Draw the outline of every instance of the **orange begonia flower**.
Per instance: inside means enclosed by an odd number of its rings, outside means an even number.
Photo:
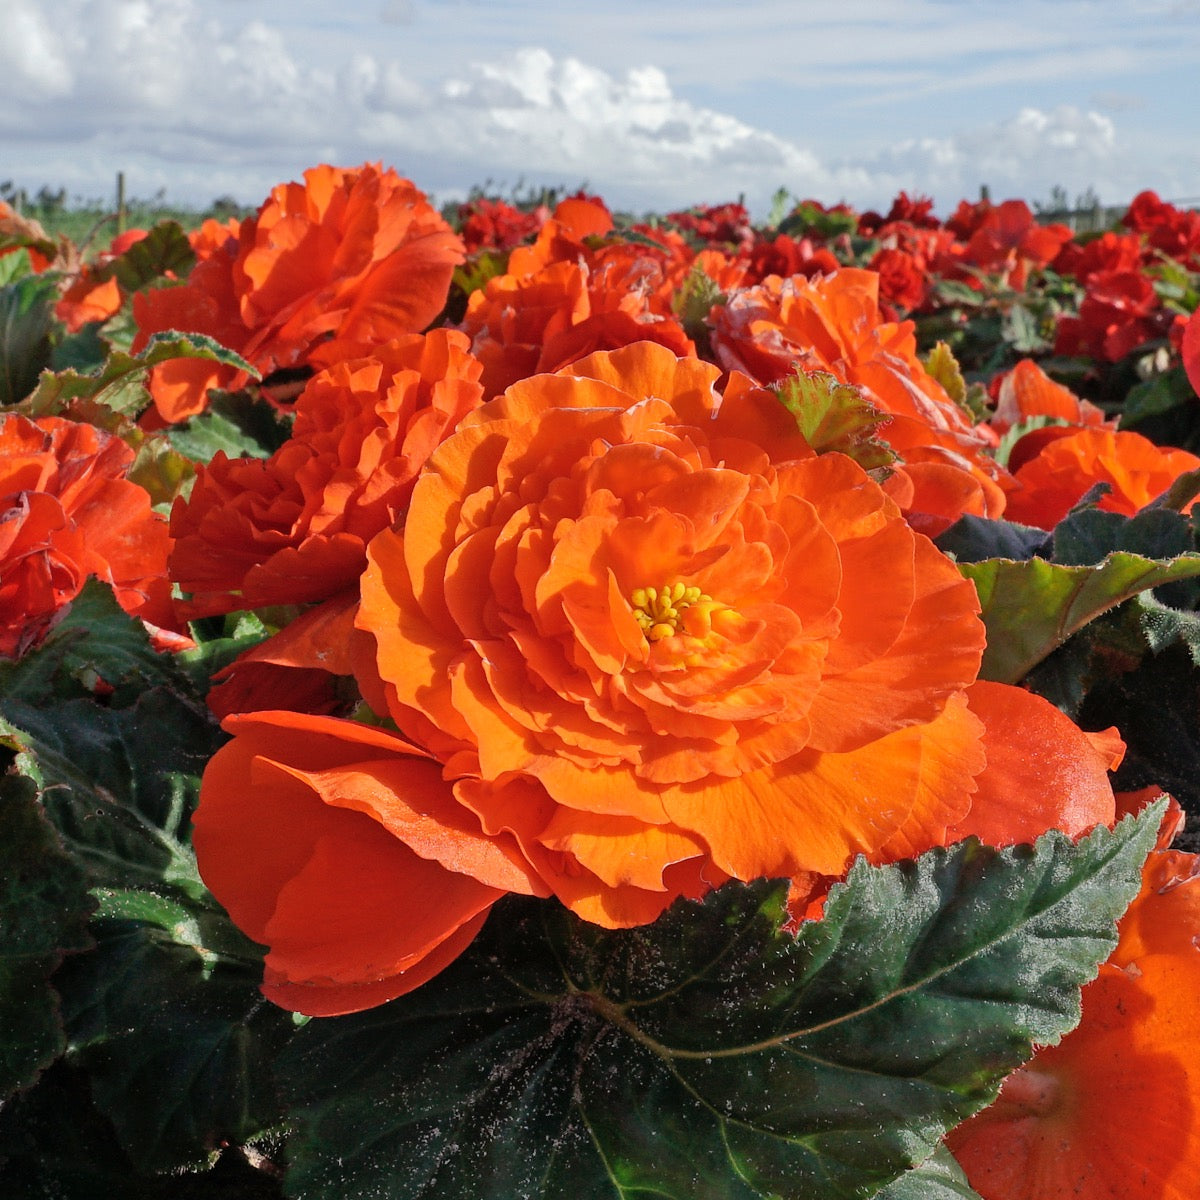
[[[1014,474],[1016,486],[1009,496],[1006,518],[1050,531],[1094,484],[1105,483],[1111,488],[1097,503],[1100,509],[1132,516],[1164,492],[1181,475],[1200,466],[1200,458],[1186,451],[1159,447],[1137,433],[1087,426],[1046,442],[1035,456],[1022,463]]]
[[[377,346],[368,357],[345,360],[313,376],[298,399],[292,437],[268,459],[229,459],[220,451],[200,473],[189,498],[176,500],[170,522],[176,542],[170,562],[171,576],[191,598],[184,607],[192,617],[274,604],[296,604],[322,600],[354,585],[365,563],[365,544],[405,510],[416,476],[434,447],[481,401],[480,364],[468,353],[465,335],[441,328],[426,335],[410,335]]]
[[[304,183],[280,184],[254,216],[242,222],[237,237],[210,247],[182,287],[161,289],[135,295],[134,313],[139,329],[132,348],[139,351],[153,332],[170,329],[209,335],[241,354],[266,376],[276,369],[306,365],[319,347],[331,362],[330,340],[356,354],[396,337],[423,331],[444,308],[454,267],[465,257],[461,241],[413,183],[370,163],[352,171],[323,165],[305,172]],[[153,368],[148,382],[161,420],[178,421],[203,410],[208,386],[242,387],[247,377],[234,369],[190,359]]]
[[[125,478],[134,454],[124,442],[89,425],[49,416],[33,421],[15,414],[0,417],[0,655],[13,658],[38,642],[50,628],[56,614],[76,596],[90,575],[110,584],[121,607],[163,631],[177,627],[165,571],[170,539],[165,520],[153,511],[147,491]],[[165,645],[174,639],[164,631]]]
[[[420,985],[461,953],[480,928],[493,902],[506,893],[545,894],[509,834],[485,835],[476,817],[456,802],[437,762],[385,731],[344,721],[286,711],[227,718],[224,726],[235,735],[208,763],[194,820],[194,843],[204,882],[247,935],[268,946],[262,990],[274,1003],[310,1015],[336,1015],[380,1004]]]
[[[965,512],[994,518],[1004,512],[1003,470],[985,453],[996,441],[991,430],[973,425],[968,417],[924,367],[917,356],[913,323],[883,321],[879,310],[877,273],[859,269],[845,269],[813,279],[768,277],[760,286],[733,293],[727,304],[713,308],[712,342],[718,362],[728,369],[744,371],[763,384],[775,384],[799,367],[829,371],[841,381],[859,386],[874,405],[891,418],[882,435],[902,459],[894,497],[924,533],[937,534]]]
[[[1095,980],[1082,990],[1082,1022],[1057,1045],[1044,1048],[1005,1080],[996,1102],[950,1133],[948,1144],[983,1200],[1193,1200],[1200,1171],[1200,1017],[1200,860],[1194,855],[1162,850],[1152,852],[1144,868],[1142,889],[1120,924],[1118,946]]]
[[[680,894],[698,894],[727,878],[841,872],[856,853],[871,853],[898,833],[933,841],[964,813],[985,755],[962,689],[974,679],[984,641],[973,590],[852,460],[836,453],[815,457],[774,395],[738,375],[717,395],[718,369],[640,342],[519,383],[471,417],[434,453],[416,487],[404,529],[382,531],[371,544],[357,625],[373,637],[377,653],[357,671],[364,694],[445,763],[459,801],[490,830],[511,829],[549,887],[576,913],[609,927],[649,922]]]
[[[493,278],[470,296],[461,328],[472,338],[472,349],[484,365],[483,383],[486,397],[496,397],[510,385],[533,374],[552,373],[598,350],[615,349],[642,340],[659,342],[678,355],[694,355],[695,347],[670,309],[674,294],[692,262],[672,263],[673,248],[612,241],[594,250],[584,239],[611,231],[611,220],[606,211],[584,200],[563,201],[532,247],[520,247],[510,256],[508,273]]]

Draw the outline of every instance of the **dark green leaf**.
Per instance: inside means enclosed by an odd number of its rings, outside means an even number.
[[[54,372],[69,370],[86,373],[100,371],[110,351],[110,345],[99,333],[101,322],[88,322],[76,333],[64,335],[53,348],[49,366]]]
[[[195,256],[187,235],[176,221],[165,221],[156,225],[147,235],[119,256],[95,270],[94,277],[98,283],[115,278],[125,294],[135,292],[170,272],[179,277],[185,276],[194,264]]]
[[[287,439],[290,429],[271,405],[244,392],[210,392],[210,404],[203,413],[171,428],[168,435],[174,448],[196,462],[207,463],[220,450],[233,459],[240,456],[267,457]]]
[[[86,949],[91,944],[86,932],[87,918],[94,908],[82,872],[70,858],[41,809],[34,781],[15,774],[0,774],[0,1101],[30,1084],[65,1048],[57,995],[49,980],[67,953]],[[5,739],[12,741],[15,731],[4,728]]]
[[[54,278],[44,275],[30,275],[0,288],[0,405],[9,406],[22,401],[37,384],[40,373],[49,365],[53,344],[52,335],[57,326],[54,309],[57,298],[57,288]]]
[[[1155,418],[1160,418],[1176,409],[1190,409],[1196,404],[1196,396],[1181,366],[1156,375],[1151,379],[1135,384],[1126,395],[1120,417],[1120,429],[1135,428]]]
[[[1001,558],[1020,561],[1033,557],[1047,542],[1050,535],[1043,530],[1001,520],[983,518],[967,514],[963,516],[935,539],[937,547],[960,563],[978,562],[994,558]]]
[[[188,821],[197,793],[197,776],[222,738],[215,723],[170,691],[159,688],[144,692],[130,709],[110,709],[88,700],[65,701],[50,711],[4,700],[0,708],[25,735],[44,780],[46,811],[78,859],[90,869],[94,884],[116,887],[174,885],[194,896],[204,895],[187,836]]]
[[[1148,559],[1163,560],[1172,559],[1196,551],[1196,542],[1189,519],[1167,507],[1149,507],[1130,517],[1092,507],[1074,510],[1057,525],[1052,536],[1052,561],[1070,566],[1099,564],[1112,552],[1123,551]]]
[[[640,1197],[838,1200],[868,1196],[932,1155],[946,1130],[991,1101],[1006,1074],[1079,1021],[1079,990],[1115,945],[1115,921],[1139,887],[1141,864],[1154,841],[1161,805],[1141,817],[1074,843],[1052,832],[1032,847],[992,850],[971,842],[886,868],[858,865],[830,896],[823,921],[805,924],[795,939],[778,932],[785,887],[772,881],[723,887],[702,903],[679,903],[652,926],[612,933],[581,922],[546,902],[511,899],[500,906],[468,954],[414,994],[367,1013],[306,1023],[281,1065],[299,1126],[290,1146],[289,1192],[299,1200],[395,1196],[465,1200],[575,1196],[606,1200]]]
[[[0,1109],[0,1194],[8,1200],[265,1200],[283,1200],[278,1181],[272,1174],[253,1169],[236,1149],[225,1149],[213,1167],[189,1174],[176,1170],[159,1175],[142,1172],[140,1162],[124,1153],[110,1121],[94,1105],[90,1078],[82,1069],[60,1062],[44,1074],[33,1091],[20,1095]]]
[[[1200,692],[1197,688],[1196,668],[1188,647],[1178,642],[1120,672],[1111,669],[1090,687],[1078,717],[1083,728],[1098,729],[1117,724],[1128,749],[1115,777],[1115,786],[1124,791],[1152,785],[1168,791],[1191,815],[1200,811]],[[1200,840],[1190,820],[1177,847],[1200,852]]]
[[[58,976],[73,1059],[88,1069],[97,1106],[112,1121],[122,1145],[143,1171],[199,1167],[222,1142],[240,1144],[263,1134],[283,1118],[274,1089],[272,1061],[294,1029],[289,1015],[268,1004],[257,991],[262,972],[261,951],[237,932],[222,914],[151,892],[102,891],[100,912],[93,924],[97,950],[68,964]]]

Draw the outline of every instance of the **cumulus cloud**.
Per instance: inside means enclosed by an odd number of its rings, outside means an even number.
[[[0,173],[33,187],[46,182],[89,197],[105,190],[117,170],[125,170],[137,195],[164,189],[172,200],[203,204],[225,192],[256,203],[272,185],[321,160],[348,164],[382,159],[444,200],[477,183],[589,185],[619,207],[642,211],[744,197],[761,214],[778,188],[831,202],[843,198],[862,207],[885,205],[899,188],[932,195],[943,212],[987,182],[994,194],[1038,198],[1057,185],[1120,202],[1145,185],[1179,196],[1200,190],[1200,161],[1167,156],[1176,173],[1149,177],[1145,160],[1123,145],[1113,117],[1074,108],[1024,108],[1002,121],[938,137],[914,137],[843,156],[815,152],[802,131],[787,137],[681,95],[667,72],[650,61],[608,71],[575,55],[528,47],[418,78],[375,43],[362,40],[340,58],[330,50],[307,59],[296,40],[254,14],[262,6],[204,5],[201,0],[6,0],[9,35],[0,44]],[[375,20],[410,16],[415,6],[390,0],[375,10]]]

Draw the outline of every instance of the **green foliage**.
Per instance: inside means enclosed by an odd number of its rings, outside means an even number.
[[[1077,843],[1051,832],[1033,846],[994,851],[972,841],[887,868],[858,864],[829,897],[823,921],[804,924],[794,938],[780,931],[784,884],[727,885],[701,903],[680,902],[652,926],[614,933],[590,926],[541,901],[505,901],[465,957],[413,994],[368,1013],[308,1023],[298,1032],[281,1065],[299,1129],[290,1144],[289,1191],[299,1200],[376,1196],[454,1200],[575,1195],[608,1200],[645,1195],[685,1199],[774,1197],[813,1200],[870,1196],[933,1154],[946,1130],[990,1101],[1004,1075],[1078,1022],[1080,989],[1115,945],[1115,921],[1136,891],[1162,807]],[[958,1182],[944,1160],[926,1172],[951,1197]]]
[[[1017,683],[1079,631],[1103,614],[1140,593],[1200,577],[1200,551],[1188,519],[1166,507],[1151,507],[1132,517],[1109,513],[1086,503],[1060,522],[1052,535],[1003,522],[964,518],[939,538],[939,546],[957,558],[961,572],[976,583],[988,636],[981,677],[1001,682]]]
[[[182,278],[190,271],[195,262],[195,256],[184,229],[175,221],[164,221],[154,226],[145,237],[111,261],[95,269],[94,276],[98,283],[115,278],[124,292],[131,293],[141,289],[170,273]]]
[[[65,1040],[58,1009],[58,998],[48,981],[67,953],[87,949],[90,944],[85,921],[94,907],[86,889],[83,873],[64,851],[54,830],[41,811],[34,781],[18,774],[0,775],[0,1015],[0,1100],[34,1083],[38,1074],[65,1050]],[[10,742],[13,732],[0,721],[0,738]]]
[[[172,446],[190,460],[206,463],[220,450],[233,459],[240,456],[267,457],[287,439],[291,427],[271,405],[246,391],[233,392],[210,392],[210,402],[205,411],[170,428],[167,433]]]
[[[114,1173],[170,1171],[207,1169],[220,1144],[248,1144],[283,1120],[272,1077],[272,1062],[295,1028],[288,1015],[267,1004],[258,993],[262,951],[241,934],[212,900],[197,873],[187,830],[201,770],[224,737],[200,699],[197,679],[150,645],[144,626],[121,610],[107,587],[92,581],[37,649],[0,667],[0,708],[9,747],[30,779],[6,778],[0,794],[0,899],[4,901],[6,958],[0,960],[0,1028],[20,1031],[14,1054],[0,1054],[5,1087],[27,1086],[56,1059],[81,1073],[50,1072],[44,1085],[53,1092],[67,1078],[86,1078],[87,1107],[101,1133],[91,1151],[112,1159]],[[42,1165],[44,1139],[21,1120],[47,1121],[39,1080],[15,1110],[0,1114],[0,1152],[12,1157],[8,1170],[14,1179],[62,1180],[101,1188],[106,1170],[57,1149],[54,1170]]]
[[[257,379],[260,373],[240,356],[206,335],[182,333],[170,330],[153,334],[144,348],[137,355],[114,349],[99,370],[84,374],[71,370],[45,375],[23,408],[31,416],[60,415],[71,411],[76,402],[83,400],[91,401],[119,414],[134,415],[148,407],[149,397],[145,387],[145,373],[152,367],[181,358],[211,361],[244,372]]]
[[[56,326],[54,307],[58,296],[55,278],[49,275],[26,275],[0,287],[0,406],[11,406],[22,400],[36,384],[39,375],[50,363]]]
[[[857,229],[857,217],[851,212],[826,211],[821,205],[806,201],[796,205],[778,225],[778,233],[794,237],[808,235],[824,239],[834,238],[840,234],[853,234]]]

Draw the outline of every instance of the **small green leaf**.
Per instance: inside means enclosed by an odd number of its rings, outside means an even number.
[[[874,436],[890,419],[887,414],[876,408],[859,387],[842,383],[829,373],[796,368],[795,372],[772,389],[786,408],[793,414],[802,434],[817,453],[838,451],[851,457],[867,470],[886,467],[896,460],[896,455],[884,441]]]
[[[1002,336],[1018,355],[1031,355],[1050,349],[1051,344],[1041,333],[1037,317],[1021,303],[1014,303],[1003,320]]]
[[[6,286],[34,273],[32,263],[27,249],[22,246],[19,250],[5,254],[0,254],[0,286]],[[0,249],[10,243],[0,234]]]
[[[246,392],[226,392],[212,391],[205,411],[187,421],[171,427],[167,432],[173,448],[195,462],[208,463],[219,450],[232,458],[243,456],[268,457],[285,441],[290,431],[289,425],[272,406]]]
[[[701,903],[679,902],[652,926],[615,932],[587,925],[551,903],[513,898],[500,905],[468,954],[413,994],[363,1014],[308,1022],[298,1032],[280,1067],[298,1128],[289,1145],[288,1193],[297,1200],[402,1195],[409,1200],[555,1200],[566,1193],[594,1200],[754,1200],[845,1200],[868,1196],[929,1159],[947,1130],[991,1101],[1005,1075],[1076,1025],[1082,988],[1116,944],[1115,922],[1140,886],[1142,864],[1155,839],[1162,804],[1077,842],[1052,832],[1031,846],[992,850],[973,840],[886,868],[858,863],[828,899],[823,920],[804,924],[795,939],[780,932],[785,884],[770,881],[723,887]]]
[[[94,907],[82,872],[70,858],[41,809],[34,781],[14,773],[0,775],[0,1101],[31,1084],[66,1048],[59,1012],[58,996],[49,979],[68,953],[87,949],[91,943],[86,932],[87,919]],[[4,730],[10,738],[16,731]]]
[[[959,564],[959,570],[976,584],[988,637],[980,677],[998,682],[1015,683],[1087,623],[1140,592],[1174,581],[1200,577],[1200,553],[1190,553],[1162,562],[1126,552],[1114,552],[1092,566],[1064,566],[1037,558],[1020,561],[997,559]]]
[[[123,253],[94,271],[96,282],[104,282],[114,277],[125,293],[135,292],[169,273],[183,278],[195,263],[195,255],[186,234],[176,221],[165,221],[158,224],[141,240],[135,243]]]

